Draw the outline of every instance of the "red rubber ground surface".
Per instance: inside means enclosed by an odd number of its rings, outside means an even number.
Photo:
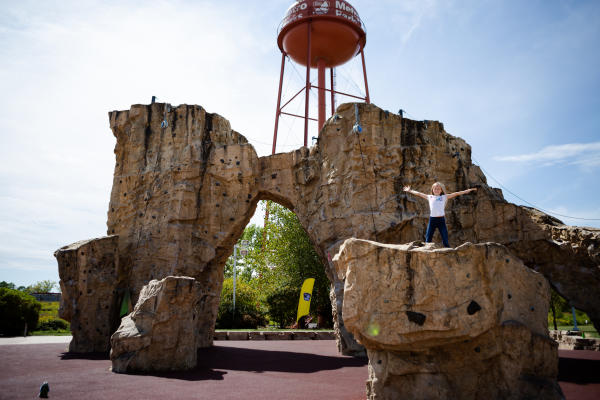
[[[218,341],[213,348],[201,350],[199,366],[191,372],[148,375],[126,375],[109,372],[110,362],[105,354],[79,355],[65,353],[65,344],[8,345],[0,346],[0,399],[37,399],[40,384],[45,380],[50,381],[50,399],[291,399],[339,399],[356,400],[365,398],[365,381],[367,377],[366,359],[357,359],[338,355],[334,341]],[[559,380],[567,399],[600,399],[600,353],[588,351],[561,351],[559,364],[560,372]]]

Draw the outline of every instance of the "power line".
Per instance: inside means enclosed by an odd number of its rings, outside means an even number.
[[[600,219],[594,218],[589,218],[575,217],[558,213],[553,211],[547,210],[544,209],[522,198],[513,192],[509,189],[482,167],[482,164],[480,163],[472,157],[473,161],[478,164],[478,165],[485,174],[491,178],[500,186],[506,191],[515,197],[527,204],[537,209],[546,213],[562,217],[567,218],[578,220],[591,221],[600,221]]]

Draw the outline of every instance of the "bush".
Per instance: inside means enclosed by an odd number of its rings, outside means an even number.
[[[278,323],[279,327],[282,329],[295,322],[298,307],[299,293],[299,289],[296,289],[290,286],[284,286],[274,290],[271,294],[268,295],[266,301],[268,306],[270,318]]]
[[[66,321],[62,319],[53,317],[49,317],[45,316],[46,317],[41,317],[38,323],[37,331],[68,331],[70,328],[70,324]]]
[[[9,336],[22,335],[27,323],[27,331],[33,331],[37,326],[41,304],[33,297],[20,291],[6,288],[0,288],[0,334]]]
[[[235,315],[233,311],[233,278],[228,278],[224,281],[221,295],[216,324],[216,329],[228,329],[232,328],[247,329],[255,329],[259,326],[264,326],[266,323],[265,313],[260,304],[260,293],[242,280],[236,279],[236,302]]]

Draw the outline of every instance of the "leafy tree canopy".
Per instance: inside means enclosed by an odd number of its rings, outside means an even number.
[[[268,208],[269,216],[265,226],[248,225],[238,243],[238,251],[236,259],[236,275],[239,280],[246,282],[258,291],[261,304],[269,308],[270,318],[280,324],[290,324],[290,314],[295,318],[301,286],[306,278],[315,278],[315,282],[311,304],[312,315],[321,314],[331,325],[331,305],[329,297],[330,283],[325,273],[325,269],[308,236],[294,213],[281,205],[272,202],[267,206],[266,202],[262,202],[263,209]],[[225,278],[232,278],[234,258],[232,255],[227,262],[225,268]],[[242,257],[239,251],[243,239],[248,241],[247,255]]]
[[[56,281],[46,280],[42,280],[44,281],[39,281],[34,284],[27,287],[26,291],[29,293],[51,293],[54,289],[59,287],[59,286]]]
[[[0,288],[4,288],[16,290],[25,292],[26,290],[27,292],[27,288],[23,286],[16,287],[16,285],[15,284],[11,282],[1,281],[0,284]]]
[[[0,288],[0,334],[7,335],[23,335],[26,325],[28,331],[34,330],[37,326],[41,304],[31,296],[23,292],[7,288]]]

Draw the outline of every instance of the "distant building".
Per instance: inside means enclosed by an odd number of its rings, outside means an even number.
[[[39,301],[49,302],[60,301],[61,299],[61,293],[32,293],[31,295]]]

